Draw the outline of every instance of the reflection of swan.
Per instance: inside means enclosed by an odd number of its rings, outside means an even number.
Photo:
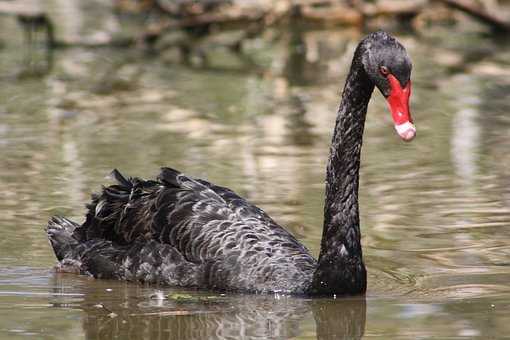
[[[327,175],[324,230],[319,258],[315,260],[306,248],[262,211],[231,191],[202,180],[193,179],[173,169],[164,168],[157,181],[147,181],[135,178],[126,180],[117,170],[112,173],[119,184],[105,188],[101,194],[93,197],[85,223],[81,226],[63,218],[55,218],[48,224],[48,235],[63,270],[72,270],[90,274],[98,278],[110,278],[216,290],[255,292],[277,292],[308,295],[357,294],[366,292],[366,270],[363,262],[360,238],[358,198],[360,155],[365,118],[369,101],[375,86],[387,97],[397,130],[403,140],[412,140],[416,133],[409,114],[410,79],[411,63],[405,50],[394,38],[381,31],[370,35],[361,42],[356,50],[344,90],[333,137]]]
[[[83,294],[84,300],[78,303],[74,302],[70,306],[84,310],[83,327],[87,339],[206,339],[288,339],[304,334],[313,334],[315,320],[315,332],[318,339],[360,339],[364,333],[366,314],[366,303],[364,297],[344,299],[303,299],[286,296],[256,295],[234,295],[222,296],[214,295],[214,300],[209,296],[191,293],[191,298],[177,300],[169,299],[161,302],[150,300],[148,296],[151,290],[135,285],[116,284],[110,281],[89,281],[82,285],[72,289],[73,293]],[[55,307],[69,308],[61,299]],[[62,287],[60,275],[56,275],[57,285]],[[69,293],[69,282],[67,278],[65,286]],[[116,313],[114,317],[109,316],[110,312]],[[102,303],[106,308],[97,308]]]

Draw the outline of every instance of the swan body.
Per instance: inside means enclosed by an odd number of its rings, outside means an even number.
[[[119,183],[104,189],[100,195],[94,197],[89,207],[85,223],[81,227],[61,218],[54,218],[50,223],[51,236],[67,237],[71,246],[64,249],[57,256],[73,266],[78,258],[80,270],[99,278],[110,278],[178,286],[207,288],[217,290],[294,292],[305,293],[317,262],[304,247],[291,234],[277,224],[265,213],[228,189],[188,177],[173,169],[163,168],[157,180],[126,179],[116,170],[112,173]]]
[[[366,292],[366,270],[363,262],[360,238],[358,199],[359,165],[364,123],[368,103],[374,87],[378,87],[388,100],[398,133],[405,140],[413,139],[415,131],[408,110],[411,63],[404,49],[392,36],[380,31],[366,37],[357,47],[343,93],[333,136],[327,171],[324,227],[319,258],[315,259],[305,247],[291,234],[280,226],[263,211],[228,189],[203,180],[191,178],[171,168],[163,168],[156,180],[126,178],[115,169],[111,174],[117,183],[104,188],[101,193],[93,195],[84,223],[80,225],[62,217],[53,217],[47,225],[48,236],[59,263],[58,270],[76,272],[104,279],[115,279],[182,287],[230,291],[265,293],[274,292],[303,295],[360,294]]]

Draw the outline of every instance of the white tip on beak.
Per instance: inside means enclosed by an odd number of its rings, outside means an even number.
[[[395,128],[401,139],[407,142],[411,141],[415,137],[416,133],[416,129],[414,125],[410,122],[409,121],[399,125],[395,125]]]

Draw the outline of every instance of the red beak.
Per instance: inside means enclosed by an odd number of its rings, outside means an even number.
[[[416,136],[416,130],[409,112],[409,100],[411,93],[411,81],[409,80],[406,86],[403,89],[397,78],[390,73],[387,77],[390,84],[391,92],[387,99],[397,132],[404,141],[410,141]]]

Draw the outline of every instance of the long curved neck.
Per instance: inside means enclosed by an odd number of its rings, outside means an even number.
[[[318,294],[358,294],[366,291],[366,272],[362,259],[362,252],[360,238],[358,196],[360,157],[363,133],[367,108],[374,86],[363,69],[361,62],[361,48],[357,48],[343,92],[334,130],[327,169],[326,186],[326,197],[324,211],[324,227],[318,264],[312,284],[312,291]]]

